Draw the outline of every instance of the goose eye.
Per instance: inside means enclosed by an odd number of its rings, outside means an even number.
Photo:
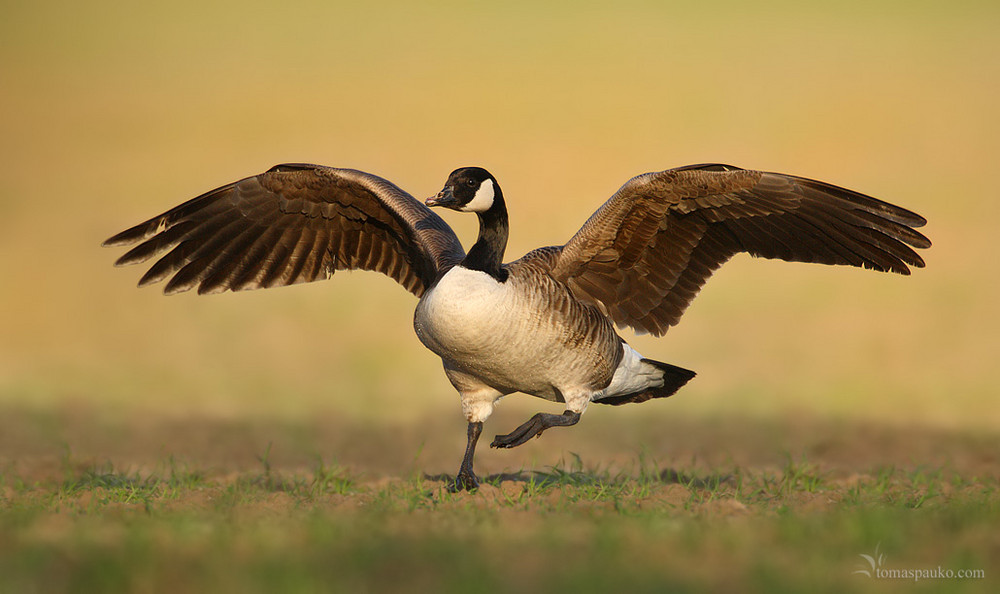
[[[473,179],[468,179],[466,183],[469,187],[473,187],[476,185],[476,181]]]

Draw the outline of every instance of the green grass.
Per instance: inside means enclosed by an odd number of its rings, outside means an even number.
[[[995,527],[1000,521],[1000,487],[996,477],[964,476],[944,468],[876,468],[845,478],[803,459],[789,459],[783,468],[658,468],[642,456],[625,472],[587,465],[578,457],[539,472],[527,470],[487,477],[478,493],[450,493],[444,480],[417,474],[405,479],[373,481],[320,461],[309,472],[281,472],[273,468],[265,451],[258,469],[224,477],[165,461],[156,472],[142,473],[105,464],[68,470],[62,479],[30,483],[10,468],[0,476],[3,493],[0,527],[0,591],[78,592],[213,590],[251,592],[392,591],[645,591],[721,589],[768,592],[870,590],[876,583],[852,572],[877,545],[889,557],[888,567],[937,567],[988,570],[995,566]],[[987,591],[990,579],[930,584],[956,591]],[[962,534],[962,538],[943,547],[940,534]]]

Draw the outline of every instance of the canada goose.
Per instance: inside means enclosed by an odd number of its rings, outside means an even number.
[[[337,269],[364,269],[385,273],[418,297],[413,326],[422,344],[441,357],[448,378],[460,394],[462,409],[468,422],[467,447],[454,485],[458,490],[477,487],[472,458],[484,423],[500,398],[515,391],[566,404],[563,415],[538,413],[511,433],[495,437],[491,447],[514,448],[551,427],[575,425],[590,402],[617,405],[671,396],[696,373],[642,357],[617,335],[615,325],[660,336],[675,324],[713,271],[738,252],[790,261],[843,264],[904,274],[925,264],[913,248],[928,248],[932,243],[915,229],[927,221],[915,213],[862,194],[819,181],[716,164],[694,165],[633,177],[602,205],[565,245],[539,248],[511,263],[503,264],[509,226],[503,194],[495,177],[478,166],[452,171],[441,192],[422,203],[387,180],[360,171],[302,164],[286,164],[208,192],[108,239],[104,246],[139,244],[117,260],[116,265],[136,264],[166,252],[141,278],[139,287],[168,279],[163,292],[172,294],[196,288],[201,294],[273,287],[330,278]],[[478,214],[480,236],[466,255],[453,230],[428,207],[434,206]]]

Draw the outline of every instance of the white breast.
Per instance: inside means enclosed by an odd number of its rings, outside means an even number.
[[[494,348],[507,339],[501,329],[509,327],[513,301],[507,286],[499,282],[486,273],[456,266],[447,273],[421,301],[415,314],[414,325],[419,338],[431,350],[446,358],[464,358]]]
[[[529,288],[512,273],[506,282],[500,283],[487,274],[458,266],[453,268],[423,297],[415,312],[414,327],[422,343],[445,360],[448,366],[468,374],[503,393],[518,391],[553,400],[566,395],[586,392],[588,399],[593,387],[607,385],[607,378],[601,370],[608,356],[608,345],[590,340],[591,332],[574,318],[557,315],[545,295]],[[617,337],[612,335],[613,348],[617,348]]]

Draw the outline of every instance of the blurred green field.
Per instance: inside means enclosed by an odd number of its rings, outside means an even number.
[[[835,587],[853,585],[852,565],[880,541],[916,562],[986,567],[987,579],[961,586],[988,589],[1000,564],[999,537],[975,526],[996,522],[1000,414],[998,277],[994,227],[1000,211],[992,183],[1000,150],[1000,7],[989,2],[703,3],[341,3],[180,2],[161,5],[50,2],[7,5],[0,26],[0,463],[0,553],[36,568],[3,585],[21,591],[74,588],[37,577],[95,572],[140,538],[139,554],[175,559],[192,539],[219,550],[186,586],[249,588],[220,578],[224,561],[286,563],[265,542],[281,533],[310,554],[280,579],[286,590],[324,590],[323,559],[355,543],[374,558],[386,546],[390,561],[445,572],[457,555],[502,590],[506,573],[475,546],[485,541],[521,547],[517,538],[496,535],[509,520],[540,548],[526,575],[540,576],[540,566],[570,567],[574,538],[588,541],[586,584],[608,584],[593,564],[607,552],[617,571],[664,530],[664,554],[680,554],[668,581],[647,558],[637,585],[774,591],[836,576]],[[563,243],[629,176],[707,160],[815,177],[901,204],[929,218],[927,266],[910,277],[737,258],[719,271],[679,325],[662,338],[629,337],[642,354],[696,370],[700,376],[673,399],[630,408],[593,407],[580,425],[507,452],[481,451],[476,465],[481,474],[546,471],[580,454],[592,478],[624,477],[641,486],[636,459],[693,476],[733,469],[758,478],[804,456],[832,486],[823,506],[725,495],[750,509],[746,523],[711,508],[642,504],[653,529],[603,500],[551,509],[543,492],[521,507],[474,498],[388,511],[370,500],[401,480],[413,493],[438,492],[435,476],[456,471],[464,441],[464,420],[437,358],[422,348],[410,328],[414,299],[386,278],[366,273],[341,274],[328,283],[233,295],[163,297],[157,289],[134,290],[141,270],[112,268],[117,252],[98,247],[107,236],[206,190],[290,160],[354,167],[385,176],[420,198],[432,194],[455,166],[482,164],[500,179],[511,211],[510,260],[536,246]],[[319,459],[352,477],[357,497],[321,491],[304,498],[264,486],[244,504],[222,494],[257,472],[265,450],[274,469],[309,482]],[[981,490],[939,488],[931,506],[907,507],[873,494],[863,505],[843,505],[841,481],[857,474],[875,486],[883,468],[898,469],[900,496],[915,491],[914,472],[939,472],[941,484],[984,485]],[[109,506],[65,487],[108,465],[127,482],[154,481],[143,498]],[[108,584],[83,579],[81,589],[168,590],[162,572],[133,558],[143,571]],[[485,429],[502,434],[548,404],[511,396]],[[168,459],[208,477],[173,504],[165,494]],[[357,591],[382,566],[374,560],[335,587]],[[445,213],[467,246],[475,237],[475,220]],[[721,577],[697,565],[701,553],[733,571]],[[430,525],[435,552],[410,554]],[[559,574],[537,588],[568,585]],[[372,581],[371,591],[398,585]]]

